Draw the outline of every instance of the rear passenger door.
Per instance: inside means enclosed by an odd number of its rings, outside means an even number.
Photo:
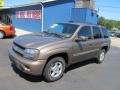
[[[93,26],[92,27],[93,34],[94,42],[93,40],[94,46],[93,45],[94,48],[97,52],[96,52],[97,54],[99,50],[103,42],[102,32],[100,28],[101,27]]]
[[[74,41],[73,46],[73,60],[72,58],[73,62],[74,63],[88,59],[94,56],[94,54],[95,50],[94,52],[95,49],[93,41],[93,36],[91,28],[91,26],[83,26],[79,31],[77,36],[79,37],[84,36],[88,38],[88,40],[84,41],[79,40],[81,41]]]
[[[106,28],[102,27],[101,29],[103,37],[102,42],[102,46],[109,46],[108,48],[110,48],[110,42],[111,43],[108,32]]]

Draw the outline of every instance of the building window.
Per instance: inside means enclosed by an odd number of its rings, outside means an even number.
[[[11,15],[7,14],[1,14],[0,17],[0,23],[3,23],[8,25],[13,23],[12,22]]]
[[[91,16],[93,17],[94,16],[94,12],[91,12]]]

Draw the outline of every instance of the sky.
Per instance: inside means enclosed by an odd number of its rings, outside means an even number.
[[[98,10],[98,14],[101,16],[103,16],[109,19],[120,20],[120,0],[95,0],[96,2],[96,6],[97,8],[96,9]]]
[[[108,19],[119,20],[120,20],[120,0],[95,0],[96,4],[96,10],[97,10],[99,15],[102,16],[103,16]],[[15,5],[20,5],[29,3],[41,1],[39,0],[5,0],[5,6],[7,7]]]

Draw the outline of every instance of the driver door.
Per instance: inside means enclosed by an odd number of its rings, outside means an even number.
[[[93,38],[92,31],[90,26],[83,26],[79,31],[77,35],[78,38],[82,36],[87,38],[87,40],[78,40],[73,42],[73,56],[72,63],[74,63],[82,61],[90,58],[94,56],[95,52],[94,54],[94,48],[95,50],[94,45],[93,40],[94,42]]]

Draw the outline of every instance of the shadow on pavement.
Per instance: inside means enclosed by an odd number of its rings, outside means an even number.
[[[66,72],[71,71],[78,68],[89,65],[90,64],[96,63],[97,65],[96,59],[91,59],[81,62],[71,65],[66,69],[65,73],[68,73]]]
[[[13,39],[17,36],[15,35],[13,36],[9,36],[2,39]]]
[[[11,64],[12,67],[16,74],[17,74],[21,77],[28,81],[33,82],[40,82],[45,81],[43,77],[41,76],[37,77],[39,76],[33,76],[25,73],[19,70],[15,65]],[[89,60],[75,64],[72,65],[67,68],[65,72],[66,73],[69,71],[71,71],[78,68],[91,64],[96,63],[95,60],[96,59],[91,59]]]

